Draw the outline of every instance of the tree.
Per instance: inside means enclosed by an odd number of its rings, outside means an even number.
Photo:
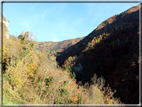
[[[20,35],[19,34],[18,39],[21,39],[23,41],[24,40],[28,40],[29,39],[30,31],[25,32],[25,35],[23,30]]]

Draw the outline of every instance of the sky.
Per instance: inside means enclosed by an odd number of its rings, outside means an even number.
[[[134,6],[138,5],[140,3],[3,3],[3,14],[6,19],[9,20],[9,33],[12,35],[19,36],[22,31],[26,32],[27,31],[32,31],[34,36],[36,36],[37,40],[37,41],[41,42],[46,41],[51,41],[55,42],[62,41],[79,37],[83,37],[86,36],[94,30],[100,24],[105,20],[112,16],[119,14]]]

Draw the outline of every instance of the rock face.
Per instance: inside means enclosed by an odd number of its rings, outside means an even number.
[[[1,17],[0,18],[0,33],[1,31],[1,27],[3,26],[3,37],[6,37],[8,40],[9,36],[9,31],[8,27],[9,23],[7,19],[0,13]],[[3,19],[3,25],[2,23],[2,19]],[[2,18],[2,17],[3,17],[3,18]]]
[[[83,68],[81,64],[80,63],[76,65],[78,66],[73,67],[73,70],[76,72],[74,73],[79,73]]]

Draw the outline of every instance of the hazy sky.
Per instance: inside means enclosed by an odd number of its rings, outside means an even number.
[[[61,41],[74,38],[86,36],[90,33],[103,21],[112,16],[120,13],[123,12],[133,6],[135,6],[139,4],[140,3],[3,3],[3,15],[10,21],[9,26],[9,33],[17,36],[23,31],[32,31],[35,36],[36,36],[38,41]]]

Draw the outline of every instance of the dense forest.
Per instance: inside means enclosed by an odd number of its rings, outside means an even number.
[[[113,90],[117,90],[114,96],[119,97],[120,97],[122,102],[127,103],[138,103],[139,101],[139,62],[140,64],[139,55],[139,7],[135,6],[122,13],[109,18],[101,23],[98,27],[82,40],[75,45],[70,47],[62,53],[57,57],[57,61],[58,61],[60,66],[62,65],[69,64],[65,62],[68,61],[68,57],[70,56],[75,57],[73,56],[77,55],[76,63],[80,63],[83,67],[83,69],[81,73],[77,76],[77,80],[82,82],[83,84],[87,82],[92,83],[91,79],[95,73],[98,77],[102,77],[101,76],[105,79],[106,83],[110,85],[110,86]]]
[[[133,7],[125,11],[120,14],[113,16],[104,21],[95,29],[91,33],[84,37],[66,40],[65,41],[55,42],[50,41],[48,42],[39,42],[34,39],[31,32],[22,32],[18,37],[10,35],[8,39],[3,36],[2,57],[3,91],[3,104],[139,104],[139,65],[141,62],[139,55],[139,9],[141,9],[141,4]]]
[[[109,18],[101,23],[98,27],[87,36],[76,44],[76,45],[70,47],[66,50],[59,54],[61,55],[56,59],[60,66],[64,66],[68,64],[67,62],[69,57],[73,57],[77,54],[76,64],[79,63],[83,66],[83,69],[77,77],[77,81],[82,81],[83,84],[87,82],[92,83],[91,79],[95,73],[98,77],[102,76],[105,80],[107,84],[109,84],[112,89],[118,91],[113,96],[120,97],[122,102],[129,103],[138,103],[139,101],[139,62],[140,64],[139,55],[139,6],[135,6],[122,13]]]

